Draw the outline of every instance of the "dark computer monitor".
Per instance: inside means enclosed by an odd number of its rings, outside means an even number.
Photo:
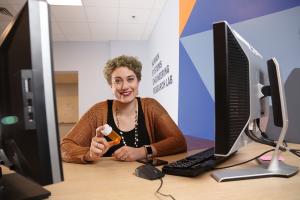
[[[28,0],[18,15],[12,21],[5,30],[1,36],[0,41],[0,100],[0,144],[2,163],[13,169],[19,174],[41,185],[46,185],[59,182],[63,180],[63,176],[59,145],[59,138],[57,120],[53,73],[52,47],[51,46],[48,5],[46,1]],[[11,188],[17,183],[25,179],[21,178],[16,174],[17,177],[8,178],[9,175],[2,176],[0,180],[0,188],[4,188],[4,195],[10,195],[17,192],[20,188]],[[35,193],[30,196],[21,197],[20,199],[34,197]],[[39,197],[44,197],[50,194],[48,193]],[[24,189],[25,183],[20,183]],[[30,190],[26,186],[26,190]]]
[[[287,122],[287,113],[285,117],[284,115],[286,114],[282,112],[281,102],[285,103],[285,100],[283,101],[280,99],[281,97],[280,93],[285,91],[280,91],[280,88],[279,83],[282,84],[281,81],[280,73],[279,69],[279,65],[276,60],[277,59],[271,59],[267,61],[268,70],[270,85],[270,95],[273,97],[271,98],[272,102],[273,115],[274,125],[275,125],[279,127],[283,127],[283,122],[284,124],[283,117]],[[286,106],[287,105],[283,106],[286,107]]]
[[[228,156],[236,151],[250,141],[246,134],[245,130],[258,119],[268,114],[268,103],[267,99],[261,99],[259,95],[260,86],[266,85],[267,77],[263,57],[245,40],[225,22],[221,22],[213,24],[214,52],[215,78],[215,150],[215,154],[221,156]]]
[[[240,148],[252,140],[273,146],[276,146],[271,163],[259,165],[257,168],[251,169],[232,171],[220,171],[213,174],[214,178],[219,181],[237,180],[241,179],[274,176],[279,176],[288,177],[293,175],[298,171],[297,167],[290,166],[278,161],[278,152],[286,132],[288,120],[287,116],[284,89],[281,79],[279,66],[275,58],[268,60],[266,64],[260,54],[225,21],[213,23],[214,57],[215,83],[215,152],[216,156],[229,156],[234,153]],[[267,96],[271,96],[275,123],[275,125],[282,127],[281,134],[277,142],[264,140],[259,137],[260,132],[259,125],[260,119],[268,115],[268,106]],[[265,72],[268,65],[268,74]],[[270,84],[267,81],[269,76]]]

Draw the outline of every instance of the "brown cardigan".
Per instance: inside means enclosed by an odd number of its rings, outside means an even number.
[[[142,107],[144,114],[146,126],[152,146],[154,146],[157,151],[157,156],[163,156],[183,152],[187,150],[187,147],[185,139],[181,131],[171,118],[167,112],[155,99],[149,98],[141,98]],[[84,156],[88,153],[91,141],[91,139],[95,136],[96,128],[107,123],[107,113],[108,109],[107,104],[107,100],[93,105],[82,117],[63,139],[61,144],[62,158],[65,162],[88,163],[84,160]]]

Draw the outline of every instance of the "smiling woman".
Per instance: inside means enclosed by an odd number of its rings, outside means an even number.
[[[186,142],[180,130],[164,108],[154,99],[150,98],[142,98],[138,97],[138,90],[141,77],[142,64],[135,57],[123,55],[110,60],[106,64],[103,71],[105,77],[113,92],[115,99],[97,103],[88,110],[65,137],[61,144],[62,156],[63,160],[67,162],[86,163],[99,160],[104,156],[112,156],[121,161],[133,161],[146,158],[150,159],[155,156],[162,156],[179,153],[187,150]],[[121,142],[116,144],[108,137],[101,133],[107,125],[104,124],[109,124],[112,128],[121,138]]]

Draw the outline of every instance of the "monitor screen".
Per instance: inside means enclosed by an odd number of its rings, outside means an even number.
[[[7,27],[0,38],[0,116],[1,120],[0,129],[0,148],[8,159],[6,164],[20,174],[31,179],[41,185],[46,185],[62,181],[63,177],[59,146],[59,139],[56,110],[55,95],[53,80],[52,52],[49,28],[49,20],[48,5],[45,1],[28,0],[20,12]]]

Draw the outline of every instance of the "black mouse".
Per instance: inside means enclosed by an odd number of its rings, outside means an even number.
[[[139,167],[135,169],[135,175],[142,178],[150,180],[153,180],[158,179],[164,176],[164,173],[163,173],[157,168],[153,166],[149,165],[143,165],[139,166]]]

